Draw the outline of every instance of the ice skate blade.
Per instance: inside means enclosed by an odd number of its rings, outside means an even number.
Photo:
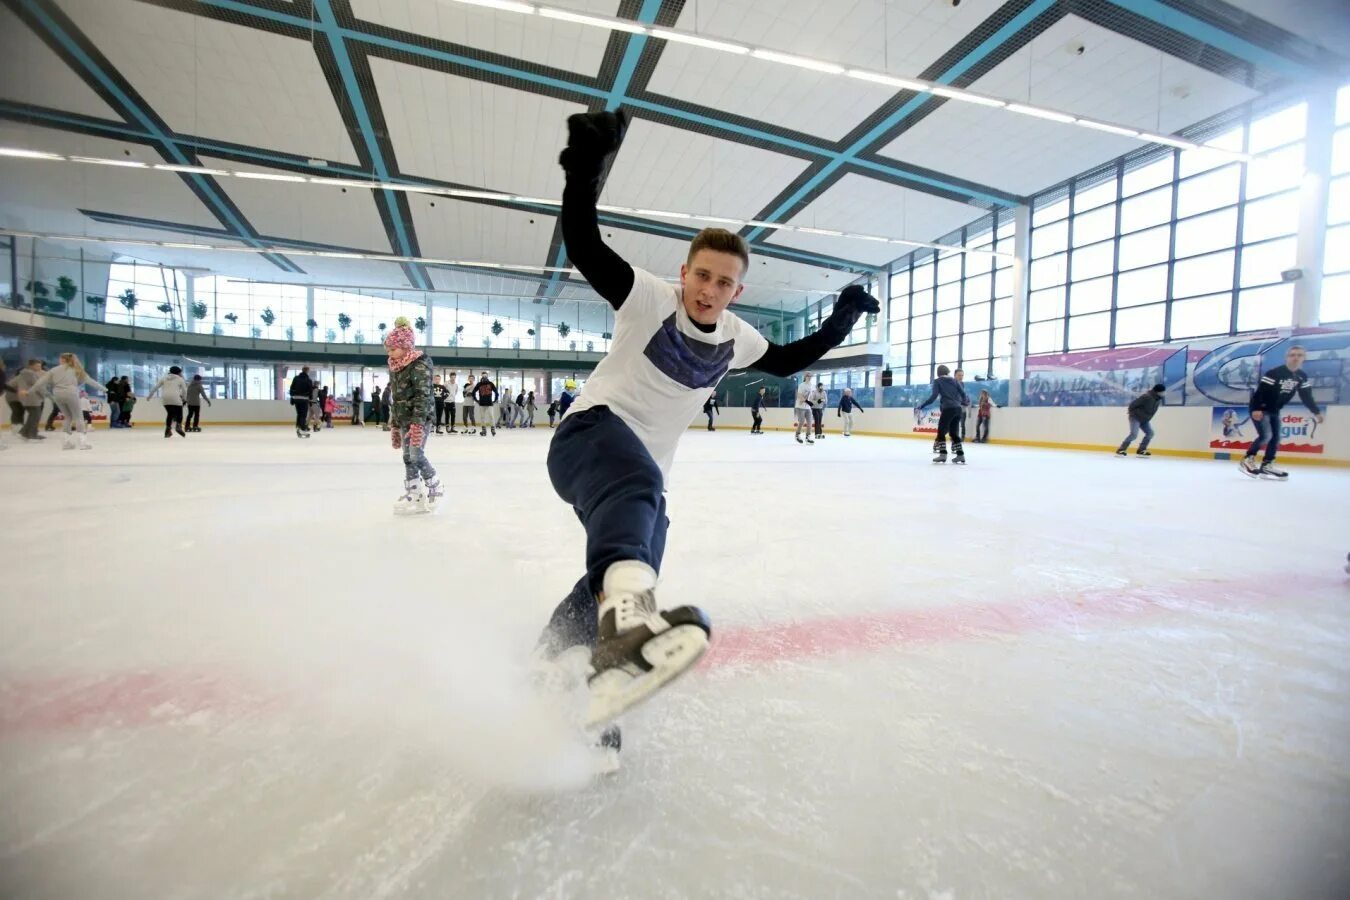
[[[589,729],[598,728],[646,700],[693,667],[709,647],[709,633],[702,627],[693,623],[673,626],[649,639],[642,647],[642,657],[652,668],[648,671],[636,674],[621,668],[608,669],[590,678],[590,701],[584,726]]]

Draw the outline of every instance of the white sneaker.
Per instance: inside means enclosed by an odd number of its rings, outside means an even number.
[[[590,704],[585,726],[595,729],[648,698],[682,674],[688,671],[708,649],[712,625],[700,609],[686,606],[664,611],[657,609],[654,593],[657,578],[654,570],[643,562],[631,560],[612,564],[604,575],[604,598],[599,607],[599,636],[590,661],[596,673],[589,678]]]

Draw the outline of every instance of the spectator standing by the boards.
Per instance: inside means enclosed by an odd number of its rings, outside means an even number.
[[[493,411],[499,400],[499,395],[497,387],[490,379],[485,371],[474,389],[474,397],[477,405],[480,418],[480,436],[487,436],[489,428],[495,437],[496,429]]]
[[[109,428],[120,428],[122,392],[120,383],[115,375],[105,386],[105,394],[109,409]]]
[[[946,440],[950,434],[956,464],[966,464],[965,456],[959,429],[959,422],[965,408],[969,402],[960,383],[951,377],[949,367],[939,364],[930,395],[916,410],[921,413],[936,399],[940,400],[940,416],[934,448],[935,452],[933,463],[946,463],[948,456]]]
[[[814,392],[811,396],[811,407],[816,440],[823,440],[825,435],[823,425],[825,406],[828,400],[828,393],[824,387],[823,382],[817,381]]]
[[[1288,474],[1274,465],[1281,438],[1280,413],[1295,393],[1320,424],[1325,419],[1313,396],[1308,377],[1301,367],[1306,360],[1306,349],[1299,345],[1292,345],[1287,352],[1284,365],[1273,368],[1263,374],[1249,402],[1249,411],[1258,431],[1258,436],[1252,443],[1241,463],[1242,472],[1252,477],[1264,477],[1277,480],[1287,479]],[[1255,457],[1264,445],[1265,450],[1263,462],[1258,468]]]
[[[968,401],[963,408],[961,416],[959,420],[959,434],[960,438],[963,442],[967,439],[968,427],[968,421],[972,414],[973,406]],[[953,373],[953,377],[962,388],[963,395],[964,393],[964,378],[965,374],[963,368],[957,368]]]
[[[380,396],[381,427],[383,431],[390,431],[391,415],[391,393],[392,383],[386,383]]]
[[[814,390],[811,372],[804,372],[796,393],[794,408],[794,438],[799,444],[803,443],[802,432],[805,428],[805,444],[814,444],[813,432],[812,394]]]
[[[445,415],[445,408],[448,389],[442,383],[442,376],[435,375],[433,381],[432,392],[434,407],[434,426],[436,434],[442,434]]]
[[[205,401],[208,406],[212,405],[210,398],[206,392],[201,374],[196,374],[188,385],[187,400],[187,413],[186,430],[190,432],[201,432],[200,419],[202,402]]]
[[[1151,425],[1151,421],[1163,399],[1166,387],[1162,384],[1155,384],[1150,390],[1139,396],[1128,405],[1127,412],[1130,430],[1128,435],[1116,451],[1116,456],[1125,457],[1129,447],[1142,429],[1144,437],[1137,451],[1137,457],[1151,457],[1148,447],[1154,436],[1154,430]]]
[[[765,407],[766,403],[766,388],[760,387],[752,399],[751,411],[752,419],[752,427],[751,434],[764,434],[762,427],[763,420],[762,411]]]
[[[988,443],[992,409],[998,407],[987,390],[981,390],[977,404],[977,417],[975,443]]]
[[[537,405],[534,391],[530,391],[526,398],[525,407],[527,419],[527,427],[531,428],[535,428],[535,418],[537,410]]]
[[[120,393],[122,405],[121,420],[121,428],[132,428],[132,415],[137,402],[137,398],[128,376],[123,375],[120,382]]]
[[[355,385],[352,390],[352,409],[351,426],[363,425],[363,393],[361,385]]]
[[[466,382],[463,388],[463,407],[462,414],[464,430],[463,434],[472,434],[476,427],[476,403],[474,397],[474,383],[471,371],[466,373]]]
[[[854,398],[851,388],[845,388],[836,414],[843,418],[843,436],[847,437],[851,435],[853,423],[853,413],[855,409],[860,413],[866,412],[859,402]]]

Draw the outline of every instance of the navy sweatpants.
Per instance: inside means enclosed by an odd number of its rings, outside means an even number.
[[[594,645],[598,631],[598,593],[602,590],[604,573],[611,564],[625,560],[641,560],[659,572],[665,547],[668,524],[662,472],[632,430],[606,406],[599,406],[566,416],[551,441],[547,462],[550,478],[557,494],[572,506],[587,532],[586,572],[554,612],[540,640],[556,652],[578,644]]]

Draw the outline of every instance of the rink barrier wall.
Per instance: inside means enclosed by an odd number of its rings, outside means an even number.
[[[1113,452],[1128,433],[1128,420],[1124,407],[1021,407],[996,409],[991,420],[990,444],[1095,452]],[[1158,455],[1211,460],[1235,460],[1234,454],[1209,448],[1212,410],[1206,407],[1161,407],[1152,422],[1156,435],[1149,449]],[[1280,453],[1280,463],[1350,468],[1350,411],[1341,405],[1326,409],[1326,421],[1318,428],[1317,439],[1325,445],[1321,455]],[[854,434],[861,436],[919,439],[932,444],[933,432],[915,432],[912,410],[881,408],[854,414]],[[748,407],[725,408],[715,420],[718,429],[749,430],[752,422]],[[790,433],[793,429],[793,410],[771,408],[764,411],[764,429]],[[833,409],[826,409],[825,426],[828,435],[840,434],[842,422]],[[690,426],[697,431],[706,428],[706,418],[701,415]],[[1303,413],[1301,405],[1286,409]],[[967,440],[973,437],[973,421]]]

